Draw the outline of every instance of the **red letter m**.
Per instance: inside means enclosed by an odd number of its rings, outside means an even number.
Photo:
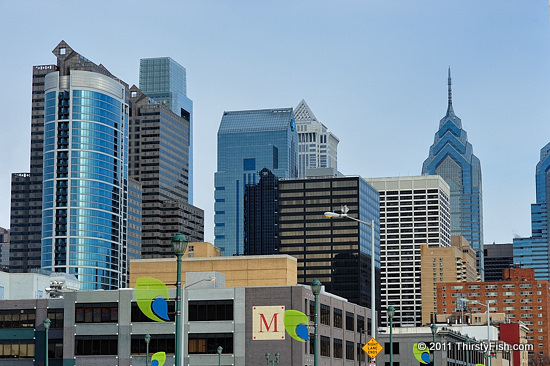
[[[260,321],[261,319],[260,328],[260,332],[263,332],[262,322],[265,325],[266,329],[266,331],[270,332],[270,328],[274,323],[274,332],[278,332],[277,327],[277,317],[278,313],[274,313],[269,324],[268,326],[268,324],[264,314],[260,314]]]

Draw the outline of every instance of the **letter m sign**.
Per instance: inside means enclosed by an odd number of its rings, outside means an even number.
[[[285,308],[284,306],[252,306],[253,332],[253,340],[284,340],[285,338],[284,316]]]

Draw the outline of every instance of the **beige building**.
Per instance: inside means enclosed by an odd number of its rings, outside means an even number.
[[[201,257],[199,258],[208,257],[221,257],[221,249],[216,247],[212,244],[208,242],[189,242],[187,246],[186,250],[182,258],[186,258]]]
[[[467,241],[463,236],[451,236],[451,246],[447,247],[431,247],[427,244],[421,245],[421,282],[422,304],[422,324],[428,324],[433,322],[432,315],[437,312],[437,283],[450,282],[472,282],[478,280],[478,275],[476,271],[476,254]]]

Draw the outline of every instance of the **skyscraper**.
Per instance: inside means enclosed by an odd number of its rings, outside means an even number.
[[[266,167],[278,178],[288,178],[297,176],[297,135],[294,116],[292,108],[224,112],[218,132],[218,154],[217,171],[215,175],[215,211],[214,222],[215,246],[222,249],[222,256],[243,254],[244,240],[244,197],[246,184],[256,184],[259,180],[259,172]]]
[[[439,129],[435,135],[434,142],[429,151],[429,157],[423,162],[422,174],[437,175],[442,176],[450,187],[451,235],[463,236],[468,240],[472,247],[476,251],[478,272],[483,276],[483,228],[482,205],[482,178],[480,161],[473,153],[473,147],[468,141],[466,131],[462,129],[461,119],[455,115],[452,104],[451,75],[449,67],[448,84],[448,106],[446,115],[440,120]]]
[[[316,168],[332,168],[337,169],[337,147],[340,140],[328,130],[326,126],[319,122],[309,107],[303,99],[295,109],[296,126],[298,133],[298,177],[306,177],[306,170]]]
[[[503,278],[503,269],[512,268],[514,265],[513,244],[509,243],[505,244],[484,244],[485,281],[501,281]]]
[[[534,268],[535,272],[535,278],[538,280],[550,280],[550,261],[549,238],[548,234],[550,217],[548,204],[550,197],[550,142],[540,150],[540,159],[536,167],[536,203],[531,205],[532,236],[525,238],[513,238],[513,250],[514,262],[525,267]]]
[[[177,115],[185,119],[188,124],[185,131],[186,135],[186,143],[183,144],[184,153],[181,157],[186,161],[187,165],[185,175],[187,194],[187,202],[193,204],[193,101],[187,97],[186,69],[178,63],[169,57],[161,57],[159,58],[146,58],[140,60],[139,88],[144,94],[162,104],[166,105]]]
[[[56,272],[64,272],[77,275],[83,289],[115,289],[127,285],[127,228],[128,174],[127,170],[128,148],[128,85],[120,81],[101,65],[97,65],[80,55],[63,41],[52,51],[57,58],[57,68],[44,77],[44,115],[42,211],[42,244],[41,267]]]

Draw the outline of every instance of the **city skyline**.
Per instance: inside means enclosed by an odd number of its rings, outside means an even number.
[[[110,71],[131,85],[139,81],[139,59],[149,57],[170,57],[187,69],[188,95],[194,102],[194,160],[195,205],[205,210],[205,241],[214,242],[214,173],[216,169],[216,133],[224,111],[296,106],[304,98],[315,114],[340,140],[338,148],[338,170],[347,175],[360,175],[367,178],[418,175],[433,137],[434,128],[446,109],[446,75],[449,64],[453,70],[453,103],[478,157],[482,161],[485,243],[495,242],[509,243],[515,235],[526,237],[530,235],[530,206],[535,200],[535,167],[540,149],[549,142],[550,97],[550,38],[547,2],[483,2],[465,1],[458,4],[445,4],[435,1],[413,4],[403,1],[387,3],[346,1],[340,7],[328,2],[280,2],[272,4],[207,2],[199,4],[164,3],[187,13],[185,24],[178,20],[176,11],[157,15],[148,13],[145,6],[126,7],[122,4],[110,4],[107,13],[100,1],[97,7],[84,9],[78,4],[67,4],[66,14],[79,13],[80,17],[67,17],[65,26],[43,32],[34,31],[47,28],[48,20],[56,16],[53,8],[34,6],[29,10],[21,4],[0,2],[0,29],[11,36],[0,40],[5,56],[0,61],[0,83],[7,86],[0,91],[2,109],[0,146],[0,227],[9,228],[10,174],[29,170],[32,65],[51,64],[50,50],[63,39],[81,53],[101,62]],[[135,45],[131,38],[119,40],[111,37],[114,33],[129,34],[138,29],[133,23],[146,13],[153,25],[162,22],[168,36],[145,34]],[[67,32],[99,18],[110,27],[96,27],[93,32]]]

